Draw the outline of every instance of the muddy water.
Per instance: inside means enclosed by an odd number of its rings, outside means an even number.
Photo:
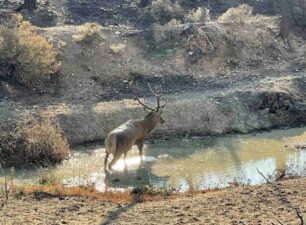
[[[189,188],[202,189],[221,187],[225,187],[238,182],[251,185],[264,183],[265,179],[259,174],[258,170],[266,177],[273,180],[275,176],[275,171],[280,168],[287,168],[287,174],[306,176],[306,151],[297,151],[293,146],[298,142],[306,140],[306,128],[299,128],[295,129],[283,130],[245,135],[230,135],[223,137],[211,137],[195,138],[189,137],[168,141],[157,141],[153,144],[146,144],[145,149],[144,165],[140,165],[140,160],[137,149],[130,150],[127,158],[128,174],[124,173],[124,163],[121,159],[114,167],[114,172],[106,175],[103,170],[103,162],[105,154],[104,146],[84,146],[76,150],[70,159],[53,169],[33,171],[17,171],[17,180],[25,182],[36,182],[43,180],[60,181],[67,185],[95,185],[98,190],[113,189],[121,189],[145,185],[161,188],[174,188],[181,191],[188,190]]]

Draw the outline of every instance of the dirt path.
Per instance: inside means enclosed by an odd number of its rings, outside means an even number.
[[[162,224],[255,224],[278,224],[277,220],[287,225],[296,225],[300,224],[300,220],[297,216],[295,209],[299,210],[302,216],[306,217],[306,178],[284,181],[276,184],[272,184],[250,187],[240,187],[186,197],[176,199],[153,202],[137,203],[132,203],[125,205],[111,203],[83,198],[65,198],[59,197],[41,198],[27,197],[19,199],[12,199],[0,212],[0,218],[1,224],[9,225],[14,224],[83,224]]]

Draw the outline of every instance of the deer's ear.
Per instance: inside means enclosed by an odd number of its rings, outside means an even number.
[[[159,115],[161,115],[163,111],[161,111],[160,110]]]

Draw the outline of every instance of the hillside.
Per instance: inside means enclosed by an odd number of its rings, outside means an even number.
[[[20,86],[2,79],[0,87],[4,109],[1,109],[5,116],[13,108],[19,108],[10,114],[17,119],[29,115],[49,117],[59,122],[65,134],[72,143],[79,143],[103,139],[115,121],[123,122],[127,119],[139,115],[138,107],[130,109],[129,104],[122,104],[117,107],[118,102],[102,103],[106,101],[132,99],[134,95],[131,88],[131,84],[135,85],[141,96],[149,96],[147,83],[163,87],[163,93],[170,102],[165,117],[171,122],[159,131],[176,134],[189,132],[197,134],[240,132],[288,126],[299,126],[305,123],[303,113],[306,107],[302,96],[305,96],[306,42],[298,33],[292,33],[289,46],[279,35],[279,16],[257,14],[264,6],[254,5],[255,9],[247,5],[242,5],[224,12],[227,6],[237,5],[238,1],[218,4],[209,17],[204,7],[196,9],[199,5],[195,6],[180,4],[177,10],[187,12],[185,16],[173,11],[169,12],[171,17],[180,16],[167,22],[154,11],[153,5],[142,7],[134,1],[124,1],[116,8],[115,1],[106,3],[99,1],[104,10],[115,10],[113,16],[109,16],[113,22],[106,23],[104,16],[109,14],[102,13],[101,17],[88,18],[77,10],[84,10],[92,15],[100,15],[91,11],[96,1],[40,1],[38,9],[32,12],[22,11],[25,19],[30,13],[33,24],[41,25],[35,20],[47,12],[54,12],[55,24],[35,28],[37,33],[47,38],[59,53],[58,57],[61,63],[60,69],[50,84],[39,90]],[[131,23],[132,18],[140,22],[135,13],[128,14],[129,10],[123,10],[126,14],[122,15],[117,11],[123,7],[136,9],[140,11],[150,10],[151,15],[156,15],[152,25],[141,26]],[[14,120],[3,120],[8,123],[1,123],[2,129],[6,130]],[[221,125],[210,121],[218,121],[225,116],[229,120]],[[197,112],[191,114],[183,109],[191,105]],[[73,14],[78,17],[78,21],[66,25]],[[173,116],[179,110],[182,115],[181,123]],[[17,7],[17,3],[6,5],[6,9]],[[110,112],[106,105],[111,105],[117,109]],[[77,25],[89,21],[100,22]],[[168,8],[164,5],[157,5],[164,10]],[[188,101],[190,95],[194,98],[193,102]],[[82,121],[89,125],[84,126]]]

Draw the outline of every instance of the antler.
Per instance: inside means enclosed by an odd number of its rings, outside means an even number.
[[[137,93],[133,87],[132,88],[135,98],[135,100],[137,100],[139,104],[143,106],[143,107],[152,111],[156,111],[157,112],[162,109],[167,105],[167,101],[164,102],[166,103],[161,106],[160,105],[160,100],[162,96],[161,95],[156,93],[156,91],[155,93],[148,82],[148,86],[152,94],[156,97],[157,103],[157,107],[153,108],[150,107],[140,100],[137,94]],[[159,92],[161,93],[162,88],[161,87]]]
[[[154,111],[156,110],[146,105],[142,102],[141,101],[137,95],[136,90],[135,92],[134,88],[132,88],[135,98],[138,102],[139,104],[143,106],[143,107],[148,109],[152,111]]]
[[[167,104],[167,101],[165,101],[165,104],[161,106],[160,105],[160,100],[162,96],[159,94],[156,93],[156,91],[155,93],[151,87],[152,86],[148,83],[149,88],[152,94],[156,97],[157,103],[157,108],[156,106],[155,111],[159,111],[159,110],[164,108]],[[160,86],[160,92],[159,90],[160,94],[162,92],[162,88]]]

